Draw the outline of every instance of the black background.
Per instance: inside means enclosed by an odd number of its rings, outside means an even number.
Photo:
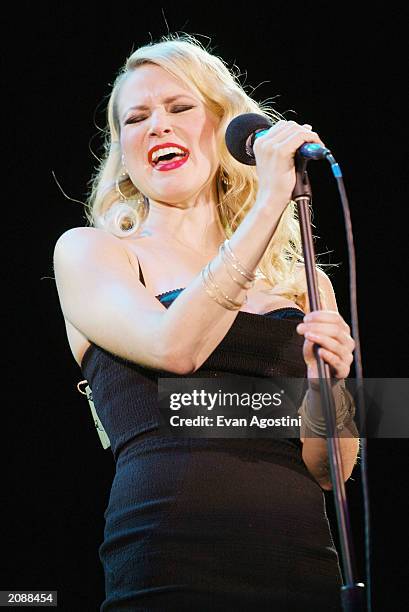
[[[403,377],[408,375],[407,300],[405,293],[407,231],[402,210],[407,203],[403,165],[407,158],[407,146],[403,135],[406,122],[402,97],[405,60],[399,47],[401,15],[391,6],[376,13],[376,6],[358,19],[353,7],[346,5],[336,11],[332,4],[321,2],[217,5],[182,3],[166,6],[124,2],[102,9],[102,4],[17,6],[17,17],[9,22],[14,51],[8,53],[17,91],[15,119],[9,107],[4,116],[4,128],[17,127],[16,170],[11,199],[4,204],[13,213],[7,236],[12,291],[6,303],[11,313],[4,320],[5,335],[11,340],[3,407],[6,423],[15,425],[8,437],[4,475],[11,475],[6,497],[11,509],[3,522],[8,548],[1,589],[58,589],[59,610],[97,611],[104,595],[103,575],[97,553],[103,537],[103,517],[115,468],[110,451],[101,449],[85,396],[80,395],[75,386],[83,377],[69,350],[53,277],[52,256],[55,241],[67,228],[86,224],[82,205],[64,197],[52,174],[69,197],[83,201],[96,156],[102,152],[98,129],[104,125],[104,100],[119,69],[132,50],[170,31],[185,31],[198,36],[206,45],[209,36],[214,52],[241,69],[246,84],[257,88],[253,96],[259,100],[274,96],[276,108],[288,119],[311,123],[341,164],[350,203],[357,258],[358,306],[364,375],[368,377]],[[374,611],[403,610],[408,574],[406,546],[408,441],[400,440],[369,440],[369,476],[372,514]],[[342,211],[335,182],[326,163],[310,163],[317,253],[332,252],[320,260],[342,264],[330,272],[341,314],[350,325],[348,261]],[[358,578],[363,581],[363,510],[358,467],[347,485],[358,565]],[[326,495],[329,517],[336,531],[331,493]]]

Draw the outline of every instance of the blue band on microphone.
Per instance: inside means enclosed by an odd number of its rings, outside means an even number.
[[[317,143],[304,143],[298,150],[300,154],[304,157],[308,159],[316,160],[325,159],[330,153],[329,149],[326,148]]]
[[[262,129],[255,132],[254,136],[254,140],[258,138],[259,137],[263,136],[270,130],[264,129]]]
[[[331,167],[333,174],[335,178],[342,178],[342,172],[340,167],[338,163],[333,163],[335,164],[331,164]]]

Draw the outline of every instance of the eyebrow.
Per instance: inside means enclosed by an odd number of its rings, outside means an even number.
[[[177,95],[168,97],[164,99],[164,103],[170,103],[180,98],[188,98],[193,99],[192,97],[187,94],[179,94]],[[144,105],[137,105],[129,107],[122,115],[122,120],[126,117],[127,113],[132,110],[149,110],[149,107]]]

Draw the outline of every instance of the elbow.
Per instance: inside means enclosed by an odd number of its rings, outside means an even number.
[[[324,439],[320,439],[306,438],[303,445],[302,457],[305,464],[310,473],[315,479],[321,488],[326,491],[331,491],[333,488],[331,478],[331,472],[328,451],[323,445]],[[342,479],[345,484],[348,481],[353,472],[359,447],[359,441],[355,438],[345,437],[340,439],[341,461],[341,466]]]
[[[328,491],[332,491],[333,489],[332,481],[329,479],[326,480],[318,483],[323,490]],[[343,479],[344,483],[346,483],[348,481],[351,475],[351,473],[349,476],[345,477],[345,473]]]
[[[333,489],[332,482],[330,481],[328,481],[324,483],[319,483],[321,488],[326,491],[331,491]]]
[[[187,356],[178,354],[176,351],[168,351],[163,359],[164,366],[164,370],[180,375],[187,375],[193,373],[195,370],[195,366],[191,358]]]
[[[330,468],[329,463],[326,463],[324,471],[320,471],[319,473],[314,476],[321,488],[326,491],[330,491],[333,490],[333,485],[330,474]],[[342,479],[345,484],[348,481],[352,474],[353,468],[342,469]]]
[[[180,375],[187,375],[192,373],[196,370],[192,352],[192,351],[189,352],[177,342],[175,342],[174,337],[169,339],[166,328],[162,327],[158,340],[160,347],[159,352],[163,370]]]
[[[196,371],[190,360],[184,360],[180,359],[172,363],[172,370],[169,370],[177,374],[182,375],[187,375],[191,374]]]

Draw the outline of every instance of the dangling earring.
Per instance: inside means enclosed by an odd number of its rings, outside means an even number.
[[[145,205],[145,207],[149,207],[149,201],[147,197],[140,192],[137,198],[133,197],[129,198],[123,194],[120,188],[119,183],[119,178],[117,177],[115,181],[115,187],[117,192],[119,196],[119,200],[121,203],[132,202],[130,201],[136,202],[137,206]],[[122,154],[122,170],[119,177],[123,177],[123,180],[129,177],[129,173],[125,166],[124,162],[124,158]]]
[[[231,185],[231,183],[227,174],[225,174],[223,168],[221,171],[220,177],[221,175],[221,180],[223,184],[226,189]]]
[[[122,154],[122,162],[123,166],[119,176],[115,180],[115,190],[118,195],[118,202],[109,207],[103,216],[101,223],[103,227],[115,235],[122,237],[127,236],[138,231],[141,225],[148,215],[149,211],[149,199],[138,190],[138,194],[128,197],[121,191],[120,183],[127,179],[131,180],[124,163],[124,159]]]

